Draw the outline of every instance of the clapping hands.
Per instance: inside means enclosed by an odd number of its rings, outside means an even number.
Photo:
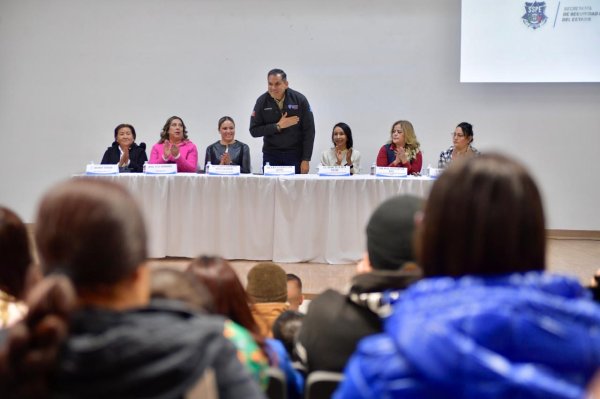
[[[129,162],[129,146],[123,146],[125,147],[120,147],[122,151],[122,154],[120,158],[118,166],[121,167],[127,166],[127,165]]]
[[[394,150],[396,157],[394,161],[394,162],[396,165],[400,164],[404,164],[408,162],[408,156],[407,156],[405,151],[404,148],[399,148],[395,150]]]
[[[344,149],[343,149],[336,147],[335,152],[337,162],[335,163],[338,165],[342,165],[342,164],[343,158],[344,160],[343,153]],[[352,155],[352,149],[348,149],[346,153],[346,165],[351,165],[352,163],[351,159]]]
[[[180,153],[179,148],[176,144],[172,144],[169,140],[164,142],[163,153],[163,159],[167,160],[171,155],[174,159],[178,157]]]
[[[222,154],[220,158],[220,164],[223,165],[230,165],[231,163],[231,159],[228,152],[226,152]]]

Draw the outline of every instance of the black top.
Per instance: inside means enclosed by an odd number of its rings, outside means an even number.
[[[250,151],[248,145],[238,141],[236,141],[228,146],[228,153],[231,160],[231,164],[240,166],[241,173],[251,173],[251,164]],[[209,161],[214,165],[220,164],[221,154],[222,156],[227,147],[218,141],[207,147],[204,165]]]
[[[143,170],[143,165],[148,159],[145,150],[147,145],[143,142],[138,145],[134,142],[130,148],[129,152],[130,164],[126,167],[120,168],[120,171],[125,172],[132,172],[141,173]],[[107,148],[102,159],[101,164],[118,164],[121,156],[118,143],[114,141],[111,146]]]
[[[220,398],[263,398],[262,392],[243,365],[238,361],[236,350],[231,342],[223,335],[224,319],[217,316],[199,315],[191,313],[174,301],[159,300],[152,303],[150,307],[118,312],[101,309],[85,309],[74,314],[71,323],[69,337],[63,346],[58,367],[52,382],[53,396],[63,398],[180,398],[196,384],[205,371],[210,368],[214,371]]]
[[[385,295],[391,295],[395,292],[399,295],[401,291],[420,278],[420,272],[390,271],[375,270],[369,273],[356,275],[353,279],[350,294],[345,295],[333,290],[326,291],[313,300],[305,317],[298,338],[298,345],[306,350],[297,352],[304,353],[306,357],[302,360],[307,369],[308,373],[320,370],[342,372],[349,358],[354,352],[359,341],[366,336],[382,332],[382,322],[380,314],[385,308],[382,303]]]
[[[263,137],[263,153],[276,152],[295,152],[301,155],[302,160],[310,161],[312,155],[315,133],[315,128],[312,110],[305,96],[298,92],[288,88],[285,95],[283,110],[280,110],[275,101],[267,92],[260,96],[257,100],[250,120],[250,132],[253,137]],[[298,116],[300,120],[298,124],[278,131],[276,125],[285,112],[289,116]]]

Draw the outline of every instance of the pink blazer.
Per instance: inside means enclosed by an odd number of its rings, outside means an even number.
[[[151,164],[176,163],[178,172],[197,172],[198,154],[196,145],[189,140],[185,140],[178,144],[180,154],[179,158],[175,159],[170,155],[166,161],[163,159],[164,143],[157,143],[153,145],[149,162]]]

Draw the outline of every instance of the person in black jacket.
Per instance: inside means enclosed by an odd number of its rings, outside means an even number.
[[[5,332],[0,331],[0,390],[2,398],[144,398],[148,399],[183,398],[205,378],[212,381],[207,391],[217,390],[220,399],[265,398],[260,388],[237,358],[236,348],[224,335],[224,318],[198,314],[164,301],[150,303],[150,268],[147,262],[147,236],[141,211],[132,197],[124,187],[112,182],[86,178],[70,180],[55,187],[44,196],[38,211],[35,236],[42,267],[47,276],[30,291],[27,300],[29,311],[24,320]]]
[[[315,133],[315,128],[312,110],[305,96],[300,93],[289,88],[286,73],[280,69],[274,69],[268,72],[268,91],[257,99],[250,121],[250,132],[253,137],[263,137],[263,166],[268,162],[271,166],[286,165],[294,165],[297,173],[307,174],[309,170],[309,163],[312,155]]]
[[[110,147],[106,150],[102,159],[101,164],[118,164],[120,172],[134,172],[141,173],[143,170],[143,165],[148,159],[145,150],[147,145],[141,142],[139,146],[135,143],[136,135],[134,127],[129,124],[119,124],[114,131],[114,136],[115,140]]]
[[[421,269],[416,265],[412,238],[415,226],[415,216],[422,206],[422,200],[412,196],[398,196],[390,199],[381,204],[373,213],[366,228],[367,242],[367,252],[362,262],[357,265],[357,274],[352,280],[352,286],[349,293],[345,295],[333,290],[327,290],[312,301],[299,333],[296,351],[309,373],[318,370],[341,372],[362,338],[382,331],[382,317],[387,316],[391,309],[391,305],[409,285],[421,278]]]

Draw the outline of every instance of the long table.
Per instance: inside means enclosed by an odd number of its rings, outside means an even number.
[[[380,178],[368,175],[358,175],[347,177],[321,177],[317,175],[299,175],[280,177],[272,177],[253,175],[229,176],[214,176],[181,173],[176,175],[159,175],[125,174],[97,177],[112,180],[126,186],[140,203],[149,233],[149,255],[154,258],[170,256],[193,257],[203,254],[216,254],[228,259],[271,260],[278,262],[313,262],[335,264],[353,263],[360,259],[365,249],[365,227],[373,210],[386,199],[399,194],[411,194],[425,199],[434,181],[426,177]]]

